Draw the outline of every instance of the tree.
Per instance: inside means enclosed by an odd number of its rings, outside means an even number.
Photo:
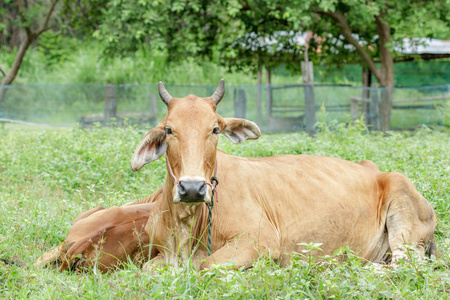
[[[350,0],[346,1],[329,1],[317,3],[312,3],[311,8],[319,14],[327,17],[332,20],[333,27],[337,27],[347,44],[351,45],[360,56],[366,66],[373,74],[382,88],[381,95],[381,102],[379,108],[381,115],[381,130],[385,131],[390,128],[390,118],[392,107],[392,100],[394,84],[394,58],[396,54],[393,48],[394,44],[401,46],[404,37],[415,37],[411,34],[419,34],[419,36],[432,36],[440,33],[435,31],[436,27],[446,28],[447,34],[449,27],[449,7],[446,1],[423,1],[407,0],[389,1],[385,0],[373,1],[359,1]],[[437,22],[427,24],[426,20],[432,20]]]
[[[31,44],[44,32],[50,29],[50,21],[55,8],[59,0],[43,1],[36,1],[34,5],[30,4],[21,0],[17,0],[15,5],[8,1],[9,2],[4,2],[10,4],[10,10],[17,10],[17,20],[13,21],[23,30],[25,34],[20,44],[14,61],[9,71],[4,76],[0,85],[8,85],[12,83],[16,77],[26,53]],[[0,106],[4,98],[7,88],[3,87],[0,90]]]
[[[162,50],[166,52],[169,60],[179,60],[184,59],[188,56],[196,56],[212,58],[214,50],[217,44],[220,31],[226,27],[226,14],[222,12],[221,4],[206,0],[196,0],[188,1],[171,0],[167,1],[108,1],[99,28],[94,32],[94,36],[106,45],[104,52],[104,56],[129,55],[140,49]]]
[[[237,18],[243,22],[244,29],[240,28],[241,31],[252,33],[253,39],[265,40],[288,28],[296,32],[312,31],[315,37],[309,41],[311,49],[310,56],[313,60],[323,62],[357,62],[368,68],[377,80],[382,89],[380,106],[381,120],[381,130],[389,130],[392,105],[392,97],[394,85],[394,59],[395,55],[394,46],[401,46],[405,37],[439,37],[444,38],[448,37],[450,18],[450,7],[445,0],[430,1],[400,0],[396,1],[378,0],[369,1],[355,0],[314,0],[284,1],[261,0],[259,1],[242,1],[238,3],[239,11]],[[226,45],[225,55],[230,53],[237,58],[241,56],[251,57],[250,52],[257,56],[261,48],[253,49],[246,47],[236,47],[237,43]],[[281,40],[282,48],[282,54],[289,56],[294,60],[301,58],[298,48],[298,44]],[[240,43],[245,45],[256,44],[250,42]],[[249,61],[248,64],[255,64],[255,61]],[[298,62],[292,66],[298,68]],[[286,61],[279,60],[282,64]]]
[[[95,35],[106,43],[105,54],[112,55],[119,53],[126,55],[142,46],[165,49],[172,60],[183,59],[187,56],[200,56],[210,58],[219,58],[222,63],[233,68],[249,68],[255,71],[260,70],[262,66],[271,69],[282,63],[298,71],[304,51],[295,40],[297,32],[313,31],[314,38],[309,41],[311,59],[321,63],[332,62],[338,63],[349,62],[359,63],[369,69],[383,89],[380,106],[381,116],[381,130],[388,130],[392,104],[392,94],[394,86],[394,71],[393,67],[395,55],[394,46],[401,46],[403,37],[446,37],[449,31],[450,15],[448,0],[429,1],[425,0],[339,0],[225,0],[212,2],[204,0],[187,1],[173,0],[169,1],[109,1],[107,5],[108,9],[100,28]]]

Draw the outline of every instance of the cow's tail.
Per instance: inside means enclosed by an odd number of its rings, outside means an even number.
[[[428,247],[426,251],[426,255],[430,258],[433,254],[437,259],[438,257],[438,253],[435,239],[434,234],[428,245]],[[437,262],[439,263],[435,264],[434,270],[446,270],[450,269],[450,263],[446,262],[439,261]]]

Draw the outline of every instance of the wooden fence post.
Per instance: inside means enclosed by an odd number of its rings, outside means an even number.
[[[245,90],[243,89],[236,90],[235,88],[234,93],[234,117],[237,118],[246,118],[246,108],[247,100],[245,94]]]
[[[304,86],[305,104],[305,123],[306,121],[305,129],[309,134],[313,134],[315,131],[316,116],[315,115],[315,98],[313,85],[314,81],[313,67],[313,63],[307,60],[301,63],[302,74]]]
[[[362,76],[362,98],[365,99],[370,99],[371,95],[370,94],[372,82],[371,80],[372,74],[369,68],[363,67]],[[369,102],[362,102],[362,111],[365,115],[365,121],[367,125],[371,124],[369,118],[368,120],[368,116],[370,113],[370,106]]]
[[[270,118],[271,118],[272,114],[272,98],[271,79],[271,74],[270,70],[266,70],[266,76],[267,94],[267,98],[268,96],[267,103],[267,117]]]
[[[379,101],[377,84],[373,82],[372,86],[371,93],[372,94],[371,101],[369,105],[370,109],[370,124],[373,125],[373,129],[376,130],[380,130],[381,128],[379,110]]]
[[[262,74],[260,69],[257,73],[257,83],[256,96],[257,116],[258,126],[261,126],[262,128],[262,115],[261,96],[261,92]]]
[[[105,117],[104,118],[104,122],[107,123],[112,119],[110,118],[116,118],[117,114],[117,106],[116,89],[116,85],[114,84],[106,84],[105,87],[105,109],[104,113]]]
[[[352,120],[355,121],[359,116],[358,101],[355,99],[351,98],[351,106],[350,104]],[[362,102],[363,107],[365,103],[366,102]]]

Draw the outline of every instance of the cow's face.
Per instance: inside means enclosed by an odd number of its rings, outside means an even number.
[[[143,166],[167,153],[167,163],[178,183],[173,185],[173,199],[175,203],[182,202],[191,205],[203,202],[210,203],[211,199],[211,191],[209,185],[204,184],[212,177],[216,162],[216,149],[218,141],[218,135],[221,133],[228,137],[233,143],[240,143],[247,139],[257,139],[260,135],[260,131],[256,124],[248,120],[231,118],[223,118],[216,113],[216,107],[224,95],[224,83],[222,79],[216,91],[211,97],[201,98],[194,95],[189,95],[183,98],[172,98],[160,81],[159,90],[161,98],[168,107],[168,113],[161,123],[147,134],[138,146],[133,156],[131,164],[133,171],[137,171]],[[170,175],[167,180],[174,180]]]

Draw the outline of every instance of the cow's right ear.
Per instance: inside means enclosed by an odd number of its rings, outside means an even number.
[[[165,139],[166,135],[165,130],[163,126],[159,125],[147,133],[147,134],[138,146],[135,151],[131,163],[131,167],[133,171],[137,171],[143,167],[146,164],[155,160],[159,158],[166,152],[167,146]]]

